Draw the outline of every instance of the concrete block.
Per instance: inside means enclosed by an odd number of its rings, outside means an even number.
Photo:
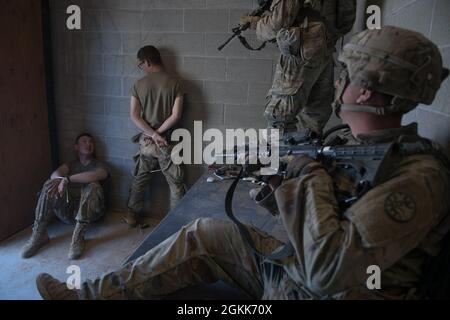
[[[260,83],[272,83],[272,76],[273,60],[240,59],[228,59],[227,68],[227,79],[233,81],[246,81]]]
[[[450,2],[447,0],[436,0],[436,4],[435,6],[432,24],[431,33],[431,40],[437,44],[442,46],[446,45],[450,45],[450,39],[449,35],[450,27]]]
[[[262,129],[267,127],[267,123],[263,116],[264,106],[254,106],[232,105],[225,105],[225,126],[228,128],[244,128],[246,129],[251,128],[258,129]]]
[[[129,97],[125,98],[113,97],[106,97],[105,100],[105,114],[112,115],[116,115],[129,116],[130,110],[130,99]]]
[[[135,56],[136,58],[136,55],[139,49],[144,46],[144,37],[142,33],[123,33],[122,37],[123,49],[123,53],[126,54],[130,54]]]
[[[105,131],[104,135],[108,137],[109,137],[126,138],[127,124],[128,117],[124,116],[110,115],[106,115],[105,118]]]
[[[102,11],[98,10],[92,10],[88,9],[84,10],[82,8],[82,14],[81,18],[82,26],[82,31],[91,31],[98,32],[102,30]]]
[[[386,17],[383,22],[383,25],[393,25],[417,31],[428,37],[430,31],[432,11],[430,7],[431,2],[427,0],[418,0],[406,6],[401,8],[393,14]]]
[[[121,96],[121,78],[113,76],[91,76],[87,78],[87,93],[95,95],[104,95]]]
[[[265,105],[266,103],[266,97],[268,92],[271,87],[271,84],[267,83],[266,84],[256,83],[249,83],[248,103],[252,105]]]
[[[224,32],[228,31],[228,19],[227,15],[228,11],[223,9],[186,9],[184,12],[184,32],[201,32],[205,33]]]
[[[206,0],[147,0],[143,1],[143,9],[165,9],[198,8],[205,8],[206,6]]]
[[[122,55],[105,55],[104,58],[104,74],[109,76],[116,75],[122,75],[124,72],[124,56]]]
[[[186,101],[191,102],[189,103],[199,102],[203,102],[205,101],[204,92],[204,85],[203,81],[186,80],[182,80],[182,87]]]
[[[105,114],[104,105],[104,97],[100,96],[76,95],[73,100],[71,104],[72,109],[74,114],[87,115],[87,116],[92,115],[102,116]]]
[[[103,10],[103,29],[107,31],[127,32],[140,31],[142,30],[142,12],[132,11]]]
[[[241,9],[251,9],[253,5],[253,4],[252,0],[230,0],[226,1],[218,0],[207,0],[206,3],[206,7],[209,8],[215,8],[234,9],[236,8]]]
[[[250,51],[245,48],[240,42],[237,38],[233,39],[227,46],[220,51],[217,49],[232,35],[231,31],[230,33],[217,33],[205,34],[205,55],[208,57],[234,57],[245,58],[250,57]]]
[[[137,80],[141,79],[137,77],[124,77],[122,83],[122,97],[131,97],[130,91],[133,86]]]
[[[224,121],[224,104],[192,103],[186,103],[183,115],[182,123],[188,127],[192,127],[194,121],[203,121],[204,125],[209,127],[217,125],[223,125]]]
[[[115,157],[106,157],[105,159],[101,159],[105,162],[107,162],[108,167],[110,175],[113,177],[120,177],[124,175],[123,170],[124,164],[124,160],[123,158]]]
[[[84,74],[89,75],[96,75],[100,76],[104,73],[103,66],[103,59],[102,55],[94,54],[89,54],[87,55],[86,56],[86,65],[85,63],[86,69],[84,73]]]
[[[84,0],[84,6],[88,8],[105,9],[131,10],[140,11],[142,8],[144,0]]]
[[[183,32],[183,10],[165,10],[154,9],[143,12],[143,31],[162,32]]]
[[[226,59],[222,58],[212,58],[190,57],[185,57],[183,65],[183,76],[188,79],[209,80],[225,80],[226,76]]]
[[[399,10],[412,3],[417,0],[388,0],[382,2],[382,13],[391,14],[398,12]]]
[[[204,43],[203,34],[195,33],[145,33],[141,39],[141,43],[145,45],[149,45],[150,44],[156,46],[160,51],[162,55],[167,56],[198,56],[204,54]]]
[[[129,140],[131,139],[118,138],[110,137],[106,137],[105,150],[105,154],[109,157],[123,157],[128,155],[133,156],[139,148]]]
[[[180,73],[183,66],[183,57],[181,56],[162,56],[162,59],[166,70],[174,76],[178,78]]]
[[[239,104],[246,104],[247,102],[248,83],[244,82],[235,82],[213,81],[206,81],[204,93],[205,93],[205,101],[210,102],[216,103]]]
[[[122,41],[120,33],[106,32],[98,33],[100,32],[86,32],[85,35],[85,39],[86,51],[92,53],[102,53],[113,54],[115,53],[120,54],[122,49]]]

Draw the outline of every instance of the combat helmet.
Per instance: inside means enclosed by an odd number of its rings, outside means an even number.
[[[336,99],[334,105],[335,112],[338,113],[340,109],[345,110],[375,113],[380,115],[396,113],[403,114],[412,110],[420,103],[428,105],[432,103],[443,81],[449,75],[449,70],[443,67],[442,57],[436,45],[419,33],[393,26],[387,26],[377,30],[366,30],[353,37],[351,41],[345,45],[339,59],[346,67],[341,74],[341,81],[336,93]],[[365,89],[382,93],[393,96],[390,105],[379,107],[351,104],[343,104],[341,99],[348,82]]]

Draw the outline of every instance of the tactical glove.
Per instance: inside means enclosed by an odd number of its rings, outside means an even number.
[[[250,27],[249,28],[253,30],[256,30],[258,21],[262,18],[255,16],[250,16],[244,15],[246,16],[241,16],[239,22],[240,26],[242,27],[250,23]]]

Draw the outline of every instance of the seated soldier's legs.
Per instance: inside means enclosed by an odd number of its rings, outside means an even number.
[[[86,224],[95,222],[101,218],[105,213],[105,201],[103,189],[99,182],[93,182],[83,187],[81,191],[81,196],[80,203],[77,215],[75,219],[78,223],[84,223]]]
[[[84,236],[88,225],[100,219],[105,214],[105,202],[103,189],[100,183],[96,182],[93,182],[82,187],[81,193],[81,197],[77,214],[75,218],[76,224],[73,234],[69,254],[69,259],[78,259],[82,254],[84,250]]]
[[[47,226],[53,215],[55,213],[59,212],[64,213],[65,216],[72,212],[73,204],[72,200],[66,196],[60,197],[56,196],[52,197],[48,194],[50,186],[51,180],[47,180],[40,192],[35,211],[35,220],[34,222],[32,236],[22,250],[22,258],[28,258],[36,254],[39,249],[44,245],[49,242],[49,239],[47,231]]]
[[[334,64],[330,59],[315,83],[309,95],[308,101],[305,106],[298,115],[299,125],[303,128],[308,128],[317,133],[321,134],[331,115],[332,111],[332,107],[331,107],[334,97],[334,86],[333,82],[334,76]]]
[[[82,285],[80,296],[84,299],[158,299],[187,287],[200,284],[210,284],[221,280],[238,287],[254,298],[261,298],[263,294],[265,277],[262,276],[262,269],[256,260],[253,254],[243,240],[237,228],[233,223],[214,219],[199,219],[184,227],[180,231],[149,251],[144,255],[128,264],[118,271],[107,274],[95,280],[86,282]],[[249,229],[252,238],[257,249],[261,252],[267,254],[274,251],[282,243],[259,230]]]

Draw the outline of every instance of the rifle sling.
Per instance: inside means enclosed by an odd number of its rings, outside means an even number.
[[[238,176],[234,180],[227,192],[225,200],[225,211],[228,217],[237,227],[245,243],[254,253],[256,258],[261,262],[264,260],[280,260],[291,256],[295,254],[295,251],[291,243],[289,242],[281,246],[282,250],[277,249],[269,255],[266,255],[260,252],[256,248],[249,232],[248,228],[236,218],[234,214],[232,209],[232,205],[234,193],[239,182],[243,175],[244,169],[242,166]]]
[[[253,51],[259,51],[263,49],[266,45],[267,42],[263,42],[259,47],[253,48],[247,41],[245,37],[239,34],[238,37],[242,45],[247,49]]]

